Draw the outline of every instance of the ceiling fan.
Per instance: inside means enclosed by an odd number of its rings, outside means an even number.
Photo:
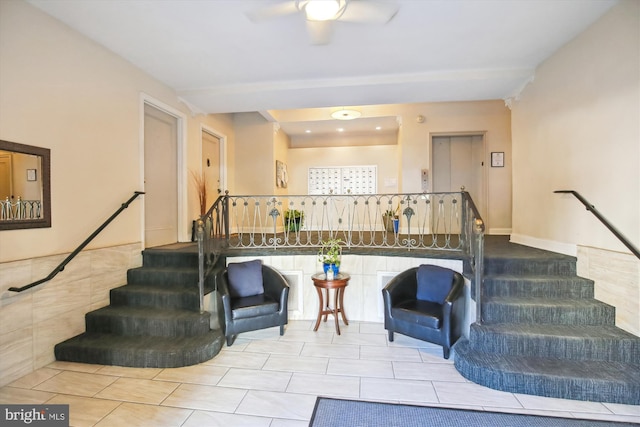
[[[397,4],[392,1],[358,0],[289,0],[248,12],[248,16],[254,23],[286,15],[298,13],[303,15],[312,44],[320,45],[329,43],[335,21],[351,22],[369,24],[385,24],[393,18],[398,10]]]

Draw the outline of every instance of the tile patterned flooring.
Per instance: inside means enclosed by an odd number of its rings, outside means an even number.
[[[317,396],[406,403],[410,404],[589,419],[620,421],[640,423],[640,406],[566,400],[501,392],[468,382],[455,369],[451,360],[442,359],[441,348],[397,334],[394,342],[388,342],[386,332],[380,323],[351,322],[350,326],[341,326],[342,335],[336,335],[333,322],[322,323],[319,331],[313,332],[313,321],[291,321],[281,338],[276,328],[241,334],[232,347],[225,347],[214,359],[198,365],[172,369],[130,368],[62,362],[54,362],[0,389],[0,404],[70,404],[70,426],[141,426],[166,427],[235,426],[302,427],[308,425]]]

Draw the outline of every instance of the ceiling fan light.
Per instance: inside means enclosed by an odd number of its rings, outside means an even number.
[[[331,113],[331,117],[338,120],[352,120],[361,117],[361,112],[357,110],[349,109],[341,109]]]
[[[304,3],[300,2],[300,6],[304,12],[307,20],[318,21],[323,21],[334,20],[340,17],[344,11],[347,3],[343,0],[309,0]]]

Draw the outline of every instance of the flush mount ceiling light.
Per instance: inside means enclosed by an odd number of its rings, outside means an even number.
[[[352,120],[361,117],[361,112],[357,110],[343,108],[331,113],[331,117],[338,120]]]

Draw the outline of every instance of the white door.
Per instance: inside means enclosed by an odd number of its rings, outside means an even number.
[[[221,178],[220,149],[221,143],[220,138],[208,132],[203,130],[202,135],[202,169],[206,185],[207,195],[207,199],[206,208],[210,208],[213,203],[222,191],[221,184]]]
[[[178,242],[178,191],[177,166],[178,118],[145,103],[144,110],[144,155],[145,247],[151,247]]]
[[[472,135],[468,136],[440,136],[432,138],[432,147],[433,161],[432,165],[433,177],[433,192],[459,192],[463,186],[471,196],[482,217],[486,218],[485,206],[483,160],[484,147],[482,135]],[[451,225],[450,232],[459,233],[459,217],[452,216],[448,209],[444,212]]]

